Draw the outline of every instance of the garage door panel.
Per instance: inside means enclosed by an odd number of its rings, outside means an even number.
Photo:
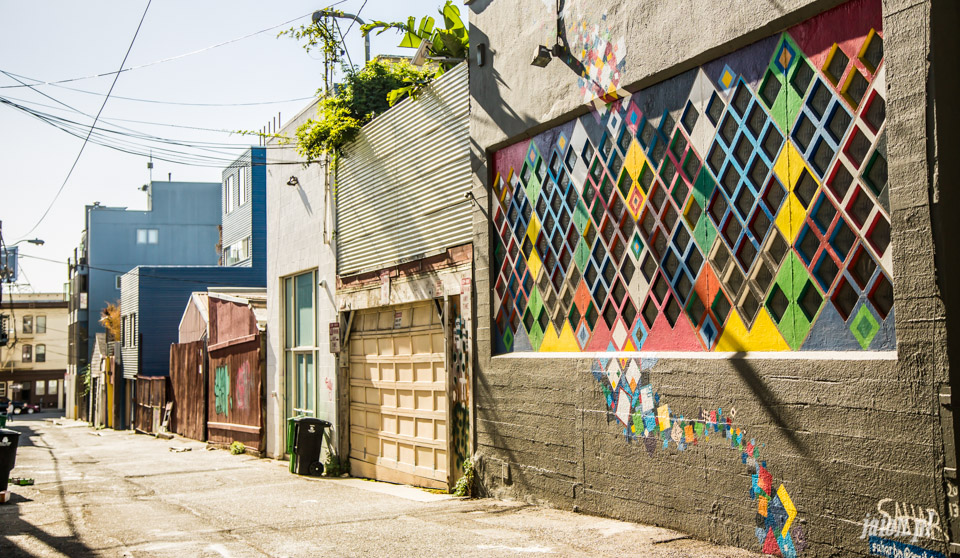
[[[429,411],[438,410],[434,404],[435,400],[435,391],[417,390],[415,393],[415,409],[423,411],[424,410]]]
[[[435,352],[432,345],[433,336],[429,333],[420,334],[412,335],[411,339],[412,347],[412,353],[420,355],[421,354],[431,354]]]
[[[428,306],[418,306],[413,308],[412,326],[416,327],[421,326],[427,326],[434,323],[434,316],[436,313],[436,309]]]
[[[414,437],[416,433],[415,422],[415,418],[407,416],[398,416],[399,430],[399,434],[403,436]]]
[[[431,440],[435,438],[434,420],[418,418],[415,419],[416,427],[416,437]]]
[[[398,427],[398,417],[393,414],[385,414],[381,414],[381,432],[395,435],[399,432]]]
[[[413,410],[415,409],[414,390],[397,390],[397,398],[398,408]]]
[[[413,354],[411,336],[404,335],[402,336],[398,336],[394,338],[394,345],[396,353],[395,354],[399,356],[407,356]]]
[[[398,382],[413,382],[415,378],[414,376],[413,367],[414,366],[412,362],[399,362],[396,366],[396,377]]]
[[[434,382],[434,368],[431,362],[417,362],[413,364],[413,380],[416,382]]]
[[[350,377],[351,457],[359,473],[385,480],[438,487],[445,486],[448,478],[445,355],[444,337],[441,320],[432,301],[410,305],[361,311],[354,318],[350,347]]]
[[[366,428],[370,429],[378,433],[381,429],[382,417],[381,413],[371,412],[364,413],[365,417],[365,424]]]
[[[397,408],[397,395],[396,390],[386,389],[381,388],[380,391],[380,402],[381,406],[391,408]]]

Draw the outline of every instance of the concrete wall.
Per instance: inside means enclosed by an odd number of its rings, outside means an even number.
[[[544,69],[529,65],[536,44],[552,44],[556,19],[551,2],[470,3],[471,44],[487,46],[486,64],[479,67],[471,56],[471,125],[475,195],[481,202],[474,219],[477,303],[476,444],[482,491],[495,496],[538,501],[585,512],[665,525],[704,538],[786,556],[861,555],[912,546],[945,553],[950,533],[947,495],[957,492],[944,476],[945,442],[952,448],[952,418],[939,403],[949,377],[945,314],[935,264],[941,234],[930,219],[945,210],[938,188],[936,117],[929,109],[942,94],[943,121],[957,120],[946,101],[955,88],[952,76],[932,81],[930,13],[936,2],[850,2],[795,0],[761,5],[734,1],[662,3],[577,2],[564,2],[564,31],[576,59],[554,60]],[[496,315],[505,298],[497,289],[503,258],[496,246],[505,236],[496,214],[516,189],[496,183],[498,169],[508,185],[531,148],[571,141],[580,125],[599,149],[605,132],[622,130],[615,113],[630,123],[631,99],[641,111],[653,109],[652,124],[674,133],[702,68],[717,90],[727,62],[758,92],[782,32],[838,6],[839,11],[808,27],[812,35],[834,34],[807,54],[820,72],[834,40],[850,49],[870,20],[883,37],[886,107],[885,139],[870,141],[871,149],[886,149],[891,245],[875,258],[892,280],[895,311],[877,323],[887,342],[846,344],[839,328],[829,330],[812,352],[776,328],[750,340],[755,324],[745,323],[735,338],[744,343],[707,347],[662,336],[657,344],[614,342],[609,330],[603,344],[589,345],[555,327],[552,313],[541,326],[555,335],[547,352],[537,342],[515,347],[503,342]],[[956,21],[955,8],[941,6],[943,21]],[[878,312],[859,291],[857,306]],[[821,182],[811,157],[800,157],[810,171]],[[626,291],[645,295],[644,285],[630,284]],[[832,298],[835,282],[817,291]],[[819,305],[813,318],[822,317],[828,302]],[[673,122],[662,128],[664,107]],[[730,287],[720,276],[714,285]],[[603,207],[596,225],[603,229]]]
[[[326,183],[326,168],[317,162],[305,166],[293,145],[280,145],[272,140],[267,147],[267,278],[268,302],[267,355],[267,453],[272,456],[281,456],[285,451],[285,395],[283,353],[283,303],[282,278],[311,270],[317,270],[316,310],[317,314],[317,385],[318,417],[334,423],[334,436],[338,431],[336,404],[336,363],[334,355],[329,352],[329,323],[339,318],[334,304],[336,280],[336,251],[334,234],[333,193]],[[283,126],[279,134],[293,137],[297,127],[317,114],[314,102]],[[287,185],[296,176],[297,186]]]

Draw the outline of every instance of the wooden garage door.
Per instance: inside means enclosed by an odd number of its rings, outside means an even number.
[[[440,488],[448,487],[447,418],[445,351],[442,323],[433,301],[359,311],[354,318],[350,338],[350,453],[352,474],[393,482]]]

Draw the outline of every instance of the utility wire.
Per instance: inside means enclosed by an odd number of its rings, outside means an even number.
[[[186,146],[194,147],[207,146],[213,146],[225,149],[246,149],[250,146],[242,144],[215,142],[207,142],[192,140],[177,140],[155,136],[113,123],[118,122],[126,122],[186,129],[209,132],[224,133],[232,135],[239,134],[236,130],[219,129],[140,120],[117,118],[108,118],[102,117],[100,121],[112,124],[118,128],[132,132],[139,137],[152,138],[169,142],[179,142]],[[8,96],[0,98],[0,102],[27,113],[32,116],[41,115],[48,118],[61,120],[65,122],[72,122],[67,119],[50,115],[26,106],[20,103],[46,108],[53,110],[75,112],[75,110],[63,108],[43,103]],[[98,129],[113,133],[119,133],[114,130],[98,127]],[[265,146],[269,149],[277,149],[283,146]],[[82,116],[92,117],[82,112],[76,112]],[[77,124],[86,128],[85,124]]]
[[[95,127],[97,121],[102,113],[109,98],[120,75],[118,71],[115,75],[110,87],[82,145],[61,186],[56,194],[40,218],[32,228],[24,234],[22,238],[29,236],[44,220],[61,194],[81,157],[84,150]],[[133,36],[120,65],[121,70],[126,62],[141,28],[146,15],[153,0],[148,0],[146,6]],[[36,90],[33,86],[31,89]]]
[[[122,68],[116,71],[51,81],[43,81],[30,78],[25,78],[38,82],[32,85],[54,85],[71,82],[104,77],[134,70],[145,68],[163,63],[180,59],[204,52],[242,40],[276,29],[294,22],[305,17],[310,16],[313,12],[308,13],[268,28],[257,31],[219,43],[193,51],[170,57],[139,65],[126,68]],[[329,5],[327,9],[345,2],[347,0],[340,0]],[[14,86],[0,86],[0,89],[7,88],[19,88],[26,85],[16,85]]]
[[[186,279],[146,273],[139,273],[138,276],[142,277],[158,279],[164,281],[216,286],[237,287],[236,282],[223,282],[193,279]],[[208,266],[198,265],[186,265],[182,266],[172,265],[160,265],[154,266],[143,263],[142,267],[172,268],[207,269],[252,269],[246,268],[223,266],[212,264]],[[123,269],[114,269],[98,267],[85,264],[79,267],[81,267],[93,270],[102,271],[118,274],[125,274],[140,266],[125,270]],[[39,260],[62,265],[68,265],[64,261],[24,254],[19,256],[32,259]]]

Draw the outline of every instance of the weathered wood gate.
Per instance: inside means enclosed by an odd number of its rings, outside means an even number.
[[[209,300],[209,363],[207,404],[208,408],[207,434],[209,442],[227,444],[237,441],[241,442],[247,447],[262,453],[265,449],[264,350],[262,346],[263,338],[257,326],[256,316],[246,302],[211,296]]]
[[[205,341],[194,342],[172,344],[170,351],[170,375],[173,395],[172,422],[171,430],[185,437],[206,442],[207,408],[207,358]]]
[[[134,425],[136,429],[146,433],[156,433],[162,420],[165,406],[168,400],[168,377],[141,377],[136,378],[136,395]]]

